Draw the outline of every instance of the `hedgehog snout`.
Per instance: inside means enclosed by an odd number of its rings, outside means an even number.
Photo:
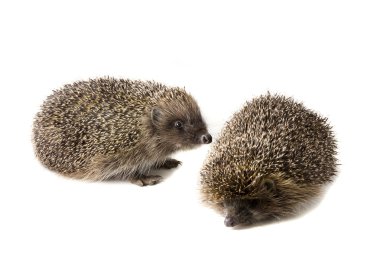
[[[237,223],[236,219],[233,218],[235,217],[227,216],[224,221],[225,226],[229,227],[233,227],[233,226],[237,225]]]
[[[204,144],[210,144],[212,141],[212,136],[208,133],[201,135],[201,143]]]

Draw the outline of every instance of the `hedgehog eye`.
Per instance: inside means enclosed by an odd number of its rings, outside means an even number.
[[[183,125],[183,122],[179,120],[174,122],[174,127],[178,129],[182,129]]]

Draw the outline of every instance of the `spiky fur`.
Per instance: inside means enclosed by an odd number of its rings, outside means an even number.
[[[66,85],[61,89],[54,91],[43,104],[40,111],[36,116],[33,129],[33,140],[37,157],[47,168],[69,177],[92,180],[102,180],[114,177],[122,178],[137,177],[146,173],[151,169],[164,164],[169,155],[178,150],[195,146],[189,141],[177,140],[181,138],[167,130],[163,135],[167,122],[161,124],[162,120],[152,121],[152,108],[159,108],[162,115],[169,115],[174,118],[196,119],[202,131],[207,131],[196,102],[184,89],[176,88],[169,88],[159,83],[109,78],[98,78]]]
[[[331,128],[325,119],[292,99],[283,96],[267,94],[254,99],[248,103],[228,121],[210,151],[201,171],[201,190],[206,201],[220,210],[224,209],[223,202],[236,199],[247,199],[258,200],[260,211],[255,213],[257,220],[285,217],[294,214],[300,205],[319,195],[322,186],[331,181],[336,173],[336,142]],[[274,185],[274,189],[267,189],[264,182],[270,182]]]

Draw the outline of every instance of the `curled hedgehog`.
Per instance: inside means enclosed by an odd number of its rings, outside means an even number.
[[[267,94],[254,99],[248,103],[227,122],[218,139],[214,144],[201,170],[201,191],[205,201],[226,215],[224,223],[229,227],[252,224],[260,222],[274,220],[295,215],[302,206],[319,196],[324,186],[334,179],[337,165],[336,152],[337,146],[332,129],[327,122],[327,119],[310,110],[305,108],[302,104],[284,96]]]

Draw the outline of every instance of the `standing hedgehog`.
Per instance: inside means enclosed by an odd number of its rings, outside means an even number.
[[[68,177],[91,180],[122,179],[127,179],[133,183],[143,186],[156,184],[162,180],[161,176],[153,175],[147,175],[150,170],[161,168],[175,168],[181,163],[168,157],[175,151],[193,148],[198,145],[211,143],[212,138],[208,132],[196,101],[184,89],[176,88],[169,88],[159,83],[107,78],[102,78],[68,84],[48,97],[34,121],[33,136],[36,155],[43,164],[50,169]]]
[[[317,197],[325,184],[331,181],[336,173],[336,142],[331,128],[327,123],[327,119],[321,117],[312,111],[307,109],[303,105],[283,96],[266,95],[253,100],[245,105],[243,109],[233,115],[232,119],[226,124],[208,157],[201,171],[201,183],[204,199],[210,204],[226,214],[225,225],[231,227],[239,224],[244,225],[286,217],[296,214],[299,207]]]

